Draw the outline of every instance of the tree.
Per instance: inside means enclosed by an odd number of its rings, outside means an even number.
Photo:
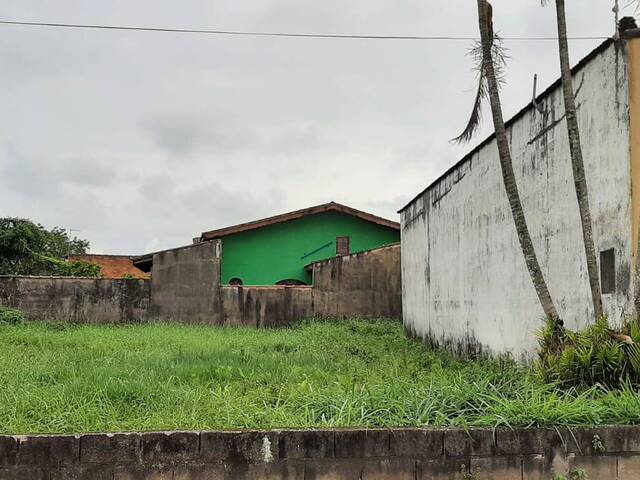
[[[586,179],[577,114],[570,63],[567,33],[565,0],[555,0],[556,9],[561,72],[566,121],[569,139],[574,185],[578,203],[586,262],[595,319],[600,319],[603,315],[602,299],[597,260],[592,226],[587,184]],[[543,0],[543,6],[549,0]]]
[[[503,181],[521,249],[524,257],[527,268],[540,303],[546,315],[558,326],[562,325],[540,267],[525,217],[514,173],[511,154],[506,129],[502,112],[499,90],[501,68],[504,64],[504,56],[499,37],[494,34],[492,19],[492,6],[487,0],[477,0],[479,26],[481,37],[480,43],[476,49],[479,62],[479,87],[470,121],[461,136],[455,140],[464,141],[470,139],[478,125],[480,117],[480,108],[483,98],[488,98],[491,108]]]
[[[76,237],[71,238],[69,237],[66,229],[59,227],[55,227],[47,232],[46,252],[49,255],[56,258],[63,259],[69,255],[86,254],[90,245],[88,241],[80,239]]]
[[[15,218],[0,218],[0,274],[17,275],[26,275],[31,274],[38,269],[40,263],[34,252],[43,252],[46,244],[46,235],[44,229],[40,226],[28,220]]]
[[[27,219],[13,218],[0,218],[0,275],[46,275],[99,277],[101,273],[100,266],[84,262],[64,262],[68,252],[81,254],[86,253],[90,242],[76,238],[70,239],[64,229],[56,227],[49,231],[42,226]]]

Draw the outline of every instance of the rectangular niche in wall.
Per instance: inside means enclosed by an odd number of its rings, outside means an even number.
[[[616,285],[615,279],[616,275],[615,266],[615,249],[610,249],[600,252],[600,271],[601,289],[603,294],[610,294],[615,292]]]

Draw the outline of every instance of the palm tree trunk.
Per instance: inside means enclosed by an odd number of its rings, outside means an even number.
[[[558,325],[560,320],[542,273],[527,225],[513,169],[512,160],[503,117],[499,93],[499,87],[494,68],[492,51],[493,39],[493,29],[491,19],[491,7],[487,0],[477,0],[483,57],[483,67],[485,72],[494,125],[503,180],[519,241],[531,279],[545,314]]]
[[[587,186],[577,117],[577,113],[570,65],[564,0],[556,0],[556,5],[561,71],[567,127],[569,138],[574,184],[577,197],[583,236],[583,241],[586,258],[588,275],[593,305],[594,315],[596,320],[603,316],[603,310],[598,268],[591,219]]]

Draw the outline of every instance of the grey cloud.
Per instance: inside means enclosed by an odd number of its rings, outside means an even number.
[[[187,210],[197,212],[207,223],[204,230],[219,228],[275,214],[280,213],[284,205],[285,198],[283,193],[277,190],[269,189],[263,192],[256,192],[248,190],[240,190],[230,189],[218,183],[212,183],[178,195],[178,199]]]
[[[118,173],[113,166],[108,166],[106,162],[87,157],[68,157],[44,156],[33,154],[25,154],[12,148],[6,148],[0,162],[0,168],[1,178],[6,187],[23,195],[41,198],[57,194],[65,187],[75,188],[82,187],[91,188],[108,187],[114,184]]]
[[[105,253],[139,253],[148,248],[186,244],[198,232],[335,199],[395,219],[395,211],[464,154],[492,130],[488,116],[473,144],[460,146],[447,142],[463,127],[473,100],[474,74],[466,54],[468,42],[409,42],[233,37],[0,27],[0,103],[3,107],[0,129],[0,151],[0,208],[4,214],[27,215],[47,225],[73,226]],[[248,3],[229,0],[187,0],[183,2],[112,0],[108,2],[23,0],[3,3],[6,17],[71,22],[253,30],[425,35],[442,34],[477,35],[475,6],[467,0],[390,2],[386,0],[256,0]],[[530,101],[532,74],[538,73],[542,90],[559,75],[555,42],[510,42],[511,54],[503,96],[506,117]],[[495,23],[505,36],[549,35],[555,32],[554,8],[540,8],[536,0],[494,0]],[[612,32],[611,0],[568,3],[569,29],[573,35],[605,35]],[[596,46],[598,41],[571,43],[573,62]]]

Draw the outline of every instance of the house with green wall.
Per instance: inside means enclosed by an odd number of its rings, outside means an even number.
[[[399,224],[395,222],[334,202],[324,204],[251,222],[201,233],[200,242],[219,240],[221,244],[221,284],[244,285],[310,285],[312,281],[311,274],[305,267],[312,263],[333,257],[372,249],[400,241]]]

